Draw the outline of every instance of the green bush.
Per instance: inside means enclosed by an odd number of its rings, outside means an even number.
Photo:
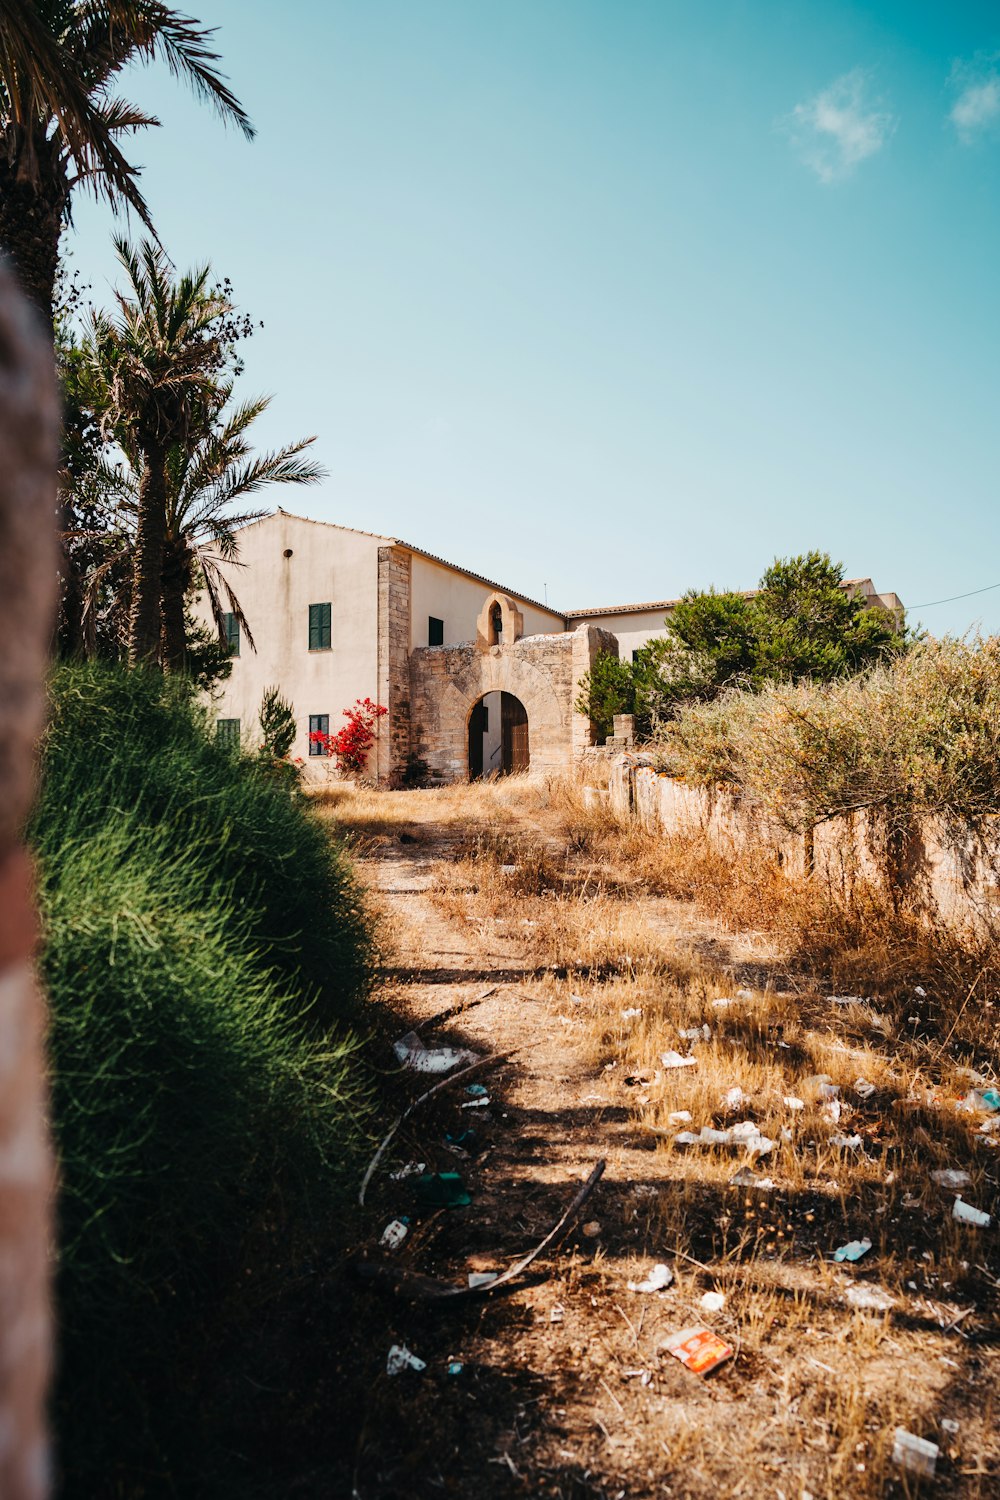
[[[57,1456],[65,1496],[249,1495],[249,1475],[233,1456],[218,1364],[247,1293],[246,1268],[305,1259],[339,1217],[357,1180],[367,1106],[356,1042],[347,1031],[318,1030],[312,990],[324,962],[346,954],[347,971],[320,991],[324,1018],[350,1007],[361,992],[367,943],[350,875],[328,847],[308,808],[209,739],[201,715],[182,688],[145,674],[78,668],[59,672],[53,690],[53,724],[45,745],[40,803],[31,832],[39,859],[44,938],[42,967],[49,996],[53,1126],[60,1167],[57,1296],[59,1363],[55,1405]],[[307,922],[295,919],[296,892],[305,903]]]
[[[52,719],[45,743],[43,794],[34,825],[36,843],[43,852],[52,838],[91,838],[102,830],[111,810],[128,810],[137,827],[169,831],[170,845],[185,859],[191,880],[201,877],[229,891],[232,904],[245,918],[247,943],[260,954],[260,963],[288,987],[290,1000],[320,1029],[352,1015],[371,973],[371,949],[360,893],[346,862],[304,800],[277,786],[259,762],[214,744],[206,714],[193,702],[187,682],[153,673],[90,665],[59,668],[52,684]]]

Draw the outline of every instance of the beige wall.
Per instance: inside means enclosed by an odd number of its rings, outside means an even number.
[[[567,622],[570,630],[582,623],[591,624],[614,634],[619,640],[619,655],[622,660],[631,660],[632,651],[642,648],[652,637],[662,637],[665,633],[664,627],[665,609],[636,612],[612,612],[599,616],[588,616],[584,618],[569,616]]]
[[[486,600],[493,591],[487,584],[467,577],[449,567],[413,553],[411,583],[411,647],[426,647],[428,643],[428,618],[432,616],[444,621],[444,646],[476,641],[476,621]],[[511,593],[511,598],[524,615],[524,636],[563,632],[564,618],[554,611],[547,611],[527,604]]]
[[[240,531],[240,561],[245,566],[228,569],[228,575],[254,634],[256,655],[244,637],[229,680],[220,686],[215,711],[217,718],[239,718],[244,742],[256,743],[259,734],[258,711],[265,686],[277,686],[296,711],[297,735],[290,755],[303,758],[312,777],[326,775],[328,762],[308,757],[309,715],[328,713],[332,733],[343,724],[343,711],[359,698],[378,696],[377,648],[378,634],[378,552],[383,539],[278,513]],[[308,648],[308,605],[331,602],[331,650],[311,652]],[[203,596],[196,612],[211,624]]]

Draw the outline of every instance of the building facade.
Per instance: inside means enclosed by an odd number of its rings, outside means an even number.
[[[409,774],[447,782],[526,769],[567,770],[595,740],[592,725],[575,707],[583,678],[598,652],[630,653],[661,633],[673,600],[564,614],[396,539],[278,512],[240,531],[240,561],[227,571],[250,630],[241,630],[233,612],[224,621],[233,656],[231,677],[217,691],[218,733],[252,744],[260,738],[259,712],[265,689],[275,686],[294,709],[297,735],[290,754],[302,761],[307,779],[320,782],[332,773],[323,738],[344,725],[343,714],[359,700],[371,699],[388,710],[380,720],[368,771],[382,784],[396,785]],[[895,595],[879,597],[868,579],[850,584],[882,607],[902,609]],[[215,629],[204,595],[195,609],[204,623]]]

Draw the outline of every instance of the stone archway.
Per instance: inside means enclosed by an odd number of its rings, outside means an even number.
[[[472,706],[468,721],[468,771],[470,781],[527,771],[530,763],[528,713],[520,699],[506,691],[494,690],[481,695]]]

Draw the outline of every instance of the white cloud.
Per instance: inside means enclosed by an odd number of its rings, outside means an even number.
[[[861,162],[877,153],[885,144],[895,127],[894,117],[868,98],[868,80],[864,70],[856,69],[839,78],[813,98],[796,106],[787,122],[794,142],[804,161],[825,184],[847,178]]]
[[[948,116],[964,144],[969,144],[1000,122],[1000,73],[997,69],[998,56],[980,54],[969,63],[955,63],[949,83],[959,91]]]

